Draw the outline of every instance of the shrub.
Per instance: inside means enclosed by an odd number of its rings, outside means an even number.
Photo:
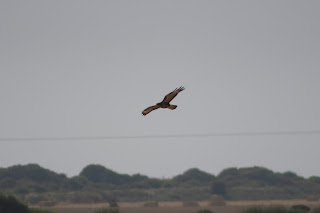
[[[13,196],[7,196],[0,194],[0,212],[3,213],[28,213],[29,210],[27,206],[20,202]]]
[[[115,208],[102,208],[97,210],[93,213],[120,213],[119,209]]]
[[[19,201],[13,196],[7,196],[0,194],[0,212],[3,213],[53,213],[52,211],[44,210],[43,209],[29,208],[27,207],[29,206],[25,205]]]

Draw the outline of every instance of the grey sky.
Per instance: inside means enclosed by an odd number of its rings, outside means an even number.
[[[302,131],[320,130],[319,72],[320,58],[320,1],[75,1],[0,1],[0,138],[127,136],[255,132]],[[78,174],[83,167],[91,163],[98,163],[122,173],[140,173],[155,177],[170,177],[194,166],[216,175],[226,167],[263,166],[281,172],[290,170],[304,176],[320,175],[320,171],[317,164],[320,160],[320,134],[304,135],[273,135],[191,138],[165,138],[65,141],[0,141],[0,168],[18,164],[37,163],[55,171],[65,173],[70,176]],[[162,100],[165,95],[180,85],[187,88],[172,101],[179,106],[175,111],[160,109],[144,117],[140,114],[143,109]]]

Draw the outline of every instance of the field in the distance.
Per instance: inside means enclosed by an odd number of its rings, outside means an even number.
[[[303,204],[308,206],[312,208],[316,207],[320,207],[320,201],[316,202],[312,202],[304,200],[274,200],[270,201],[237,201],[225,202],[228,204],[225,206],[208,206],[209,202],[198,202],[200,207],[183,207],[181,202],[159,202],[159,207],[143,207],[144,202],[138,203],[118,203],[120,207],[120,213],[182,213],[197,213],[201,209],[210,209],[214,213],[238,213],[243,209],[249,206],[256,205],[282,205],[289,206],[299,204]],[[99,204],[81,204],[59,205],[53,207],[45,208],[53,211],[57,213],[94,213],[94,211],[100,208],[108,207],[108,203],[103,203]]]

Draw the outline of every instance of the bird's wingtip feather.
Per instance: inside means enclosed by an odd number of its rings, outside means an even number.
[[[185,90],[185,87],[181,86],[180,87],[175,89],[176,90],[182,91]]]

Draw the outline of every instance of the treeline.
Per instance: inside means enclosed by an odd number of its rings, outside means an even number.
[[[311,196],[316,197],[320,195],[320,177],[316,177],[304,178],[292,172],[277,173],[262,167],[238,168],[229,168],[224,170],[216,176],[195,168],[190,169],[181,174],[169,179],[150,178],[147,176],[139,174],[130,175],[117,173],[100,165],[88,165],[76,176],[70,178],[63,174],[58,174],[42,167],[36,164],[30,164],[26,165],[18,165],[6,168],[0,168],[0,190],[5,193],[14,194],[20,199],[31,204],[37,204],[50,201],[52,203],[58,202],[79,203],[83,203],[106,202],[111,200],[124,201],[145,201],[149,200],[168,201],[178,201],[209,200],[212,194],[216,194],[223,195],[225,199],[230,200],[290,199],[299,199]]]

